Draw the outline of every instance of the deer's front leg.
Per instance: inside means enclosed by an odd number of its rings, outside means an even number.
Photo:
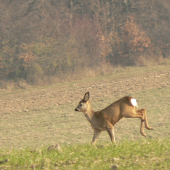
[[[106,129],[109,135],[112,142],[112,143],[116,143],[115,140],[114,127],[108,120],[106,123]]]
[[[101,131],[94,129],[94,133],[93,138],[91,144],[94,145],[95,145],[96,140],[99,136],[101,132]]]
[[[116,143],[115,139],[114,128],[108,128],[107,131],[109,135],[112,142],[112,143]]]

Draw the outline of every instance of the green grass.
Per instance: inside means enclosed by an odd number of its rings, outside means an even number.
[[[70,169],[79,170],[83,169],[92,170],[100,169],[103,170],[111,169],[111,166],[115,165],[121,170],[129,169],[134,170],[146,169],[147,170],[155,170],[169,169],[170,165],[170,152],[168,151],[170,148],[170,140],[138,140],[136,141],[125,141],[118,144],[116,146],[112,144],[96,145],[96,147],[88,144],[78,144],[63,146],[61,147],[61,151],[53,149],[54,150],[49,150],[45,147],[34,150],[34,149],[8,150],[2,150],[0,156],[0,160],[8,159],[9,161],[3,164],[0,164],[0,169],[15,169],[19,170],[30,169],[51,169],[49,170],[57,169],[66,170]]]

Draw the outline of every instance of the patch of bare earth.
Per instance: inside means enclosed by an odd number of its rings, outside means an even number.
[[[91,96],[94,100],[98,100],[102,98],[116,96],[122,96],[132,94],[139,91],[146,91],[153,88],[159,88],[163,87],[170,86],[170,69],[166,70],[158,71],[132,76],[126,76],[117,78],[107,77],[101,80],[87,81],[77,82],[69,84],[60,85],[55,87],[41,89],[31,90],[26,90],[21,93],[9,94],[1,96],[0,101],[1,114],[6,113],[14,113],[37,109],[42,109],[59,105],[70,103],[77,103],[86,91],[91,91]]]
[[[89,123],[85,118],[83,114],[78,113],[73,110],[86,91],[90,91],[91,95],[92,105],[94,106],[94,110],[102,109],[115,100],[126,95],[133,94],[137,95],[138,104],[142,107],[146,107],[148,115],[148,121],[150,126],[154,128],[154,131],[146,131],[147,137],[152,138],[163,138],[169,135],[169,106],[168,104],[170,101],[166,91],[170,91],[169,87],[170,85],[170,69],[159,71],[154,71],[147,73],[138,74],[125,76],[124,72],[118,72],[124,76],[118,76],[119,74],[98,78],[91,80],[86,80],[76,81],[68,83],[58,84],[54,86],[30,88],[22,90],[7,91],[1,90],[0,93],[0,106],[1,110],[0,121],[0,144],[1,148],[26,147],[39,147],[43,145],[48,146],[59,144],[90,143],[93,135],[93,131]],[[140,120],[136,119],[123,119],[115,125],[116,142],[126,139],[134,140],[139,139],[144,139],[139,132]],[[99,143],[107,141],[110,142],[109,135],[103,131],[99,138]]]

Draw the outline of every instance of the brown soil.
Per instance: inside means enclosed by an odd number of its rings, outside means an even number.
[[[138,105],[147,109],[148,121],[149,125],[155,129],[152,131],[144,130],[148,138],[156,138],[163,139],[170,135],[169,132],[169,103],[170,101],[168,93],[170,92],[170,68],[159,71],[149,70],[151,71],[146,73],[124,74],[118,74],[105,77],[100,77],[95,79],[76,81],[68,83],[59,84],[47,87],[39,87],[16,90],[11,91],[7,90],[1,90],[0,94],[1,94],[0,106],[1,110],[0,121],[0,144],[1,148],[37,147],[44,146],[49,146],[59,144],[90,143],[93,135],[93,131],[89,123],[85,118],[83,114],[75,112],[74,109],[86,91],[90,91],[92,103],[94,110],[102,109],[115,100],[123,96],[131,94],[137,95]],[[145,139],[139,132],[140,128],[140,120],[136,119],[121,119],[115,126],[116,141],[127,140]],[[109,136],[106,132],[102,132],[97,143],[106,142],[110,142]]]
[[[91,91],[91,96],[93,100],[97,100],[108,97],[115,96],[122,96],[132,94],[139,91],[146,91],[150,89],[155,88],[170,86],[170,69],[166,70],[158,71],[132,76],[125,76],[116,78],[108,77],[98,80],[98,79],[91,81],[86,81],[74,82],[62,85],[52,86],[49,88],[36,89],[31,89],[25,90],[21,92],[15,93],[10,92],[7,94],[1,96],[0,102],[1,114],[6,113],[13,113],[26,111],[34,109],[39,109],[70,103],[76,103],[82,98],[84,93],[87,91]]]

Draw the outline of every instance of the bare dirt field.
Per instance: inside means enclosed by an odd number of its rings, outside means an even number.
[[[160,138],[160,139],[168,137],[170,128],[169,122],[170,100],[169,96],[170,90],[170,68],[167,66],[159,66],[155,67],[129,68],[116,71],[110,75],[94,78],[42,87],[36,87],[24,89],[6,90],[0,90],[0,148],[23,147],[35,147],[43,145],[50,145],[56,143],[63,144],[82,143],[91,142],[93,132],[89,124],[82,113],[75,113],[74,109],[87,90],[91,93],[91,99],[94,110],[100,110],[121,97],[127,95],[131,95],[137,98],[138,104],[140,108],[146,108],[148,116],[148,123],[154,128],[153,132],[145,130],[146,134],[148,134],[147,138]],[[139,130],[140,121],[136,119],[122,119],[115,127],[116,140],[118,141],[126,139],[146,139],[140,135]],[[109,137],[104,131],[99,138],[98,143],[109,141]]]

